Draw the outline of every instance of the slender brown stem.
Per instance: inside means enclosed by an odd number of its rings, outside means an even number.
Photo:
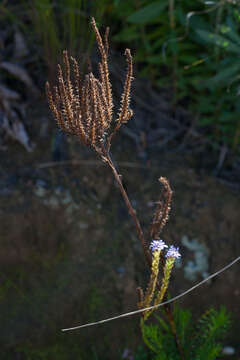
[[[144,236],[140,223],[137,217],[136,212],[132,206],[132,205],[124,188],[122,182],[121,177],[118,173],[111,159],[109,153],[104,159],[108,164],[110,167],[113,173],[114,177],[117,182],[119,186],[119,188],[124,200],[129,213],[132,218],[135,225],[138,237],[140,240],[144,253],[146,261],[149,267],[151,268],[151,262],[152,264],[151,256],[148,249]]]

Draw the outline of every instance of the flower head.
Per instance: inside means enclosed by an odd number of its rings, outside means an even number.
[[[168,247],[164,242],[163,240],[153,240],[150,245],[150,247],[153,253],[155,251],[159,251],[163,250],[163,249]]]
[[[127,62],[127,73],[124,85],[118,117],[113,126],[113,101],[108,64],[108,39],[109,29],[107,28],[103,39],[98,29],[94,17],[91,22],[96,38],[101,60],[99,63],[99,76],[97,77],[91,72],[82,79],[77,59],[68,56],[67,50],[63,54],[63,69],[59,64],[57,86],[52,89],[47,81],[46,86],[46,91],[50,108],[59,125],[62,130],[70,134],[78,136],[83,144],[87,146],[91,146],[99,155],[104,156],[109,151],[112,138],[119,129],[123,123],[125,123],[132,117],[133,113],[130,107],[130,96],[131,84],[133,79],[132,74],[133,70],[132,63],[132,58],[130,50],[126,49],[125,54]]]
[[[167,252],[166,257],[179,258],[181,257],[181,253],[180,255],[179,250],[178,246],[177,248],[172,245],[171,245],[168,251]]]

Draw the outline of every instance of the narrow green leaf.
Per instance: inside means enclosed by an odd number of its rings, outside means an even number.
[[[145,24],[152,21],[154,19],[158,17],[161,13],[167,7],[168,3],[169,2],[165,1],[159,0],[161,1],[157,1],[138,10],[129,16],[127,19],[130,23],[141,24]]]
[[[228,37],[234,42],[240,45],[240,34],[236,31],[238,31],[235,23],[233,22],[231,17],[228,17],[226,21],[227,24],[230,29],[230,30],[227,34]]]
[[[117,41],[124,41],[129,42],[138,39],[140,37],[139,33],[136,28],[136,26],[131,26],[124,28],[124,29],[114,36],[114,40]]]
[[[206,42],[207,43],[216,45],[230,52],[233,52],[238,54],[239,56],[240,52],[240,46],[239,46],[235,44],[227,38],[204,30],[198,30],[196,31],[200,38]]]
[[[209,79],[208,80],[210,85],[215,85],[220,83],[232,81],[235,74],[240,73],[240,63],[237,63],[231,67],[227,68],[224,70],[220,71],[213,77]]]
[[[152,56],[148,56],[146,57],[146,61],[151,64],[162,64],[164,61],[164,59],[162,55],[154,55]]]

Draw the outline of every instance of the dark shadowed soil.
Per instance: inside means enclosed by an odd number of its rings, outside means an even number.
[[[0,291],[1,345],[4,359],[121,359],[125,350],[135,352],[141,341],[138,316],[123,319],[70,333],[61,333],[61,329],[135,310],[137,301],[136,288],[147,284],[148,275],[140,245],[133,226],[109,169],[96,158],[95,154],[78,144],[77,139],[65,138],[56,132],[55,125],[46,109],[46,104],[34,104],[29,109],[29,126],[31,135],[36,145],[34,152],[28,154],[19,144],[9,143],[7,151],[3,152],[0,168],[0,224]],[[168,177],[174,193],[170,219],[162,235],[165,242],[179,246],[183,260],[174,269],[170,289],[171,296],[177,295],[210,274],[218,270],[240,254],[240,193],[209,174],[209,169],[199,169],[199,158],[204,163],[208,155],[206,151],[201,156],[193,152],[181,152],[173,141],[179,142],[175,124],[165,127],[165,132],[151,119],[149,111],[145,122],[152,120],[150,128],[138,127],[136,118],[129,127],[121,130],[112,147],[113,158],[117,163],[125,185],[147,236],[154,209],[154,204],[159,198],[161,187],[157,179],[161,176]],[[225,342],[239,353],[240,313],[239,308],[240,300],[239,263],[229,270],[186,296],[178,303],[182,306],[191,308],[196,317],[212,306],[218,308],[223,305],[232,313],[233,325]],[[159,117],[166,122],[169,110],[159,111]],[[164,143],[168,134],[173,137]],[[141,120],[140,110],[135,111]]]

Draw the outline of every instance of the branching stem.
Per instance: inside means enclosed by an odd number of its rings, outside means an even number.
[[[111,158],[109,152],[103,156],[103,160],[108,164],[112,171],[115,179],[117,181],[121,193],[129,213],[132,218],[135,225],[138,237],[141,243],[146,261],[150,270],[152,265],[152,261],[151,256],[146,243],[144,236],[143,231],[135,211],[128,197],[127,193],[124,188],[121,177],[118,173]],[[177,347],[182,360],[185,360],[185,356],[179,339],[177,333],[176,326],[174,320],[173,315],[168,305],[164,305],[164,309],[167,317],[174,337],[175,341]],[[161,288],[160,287],[159,283],[157,283],[157,287]]]

